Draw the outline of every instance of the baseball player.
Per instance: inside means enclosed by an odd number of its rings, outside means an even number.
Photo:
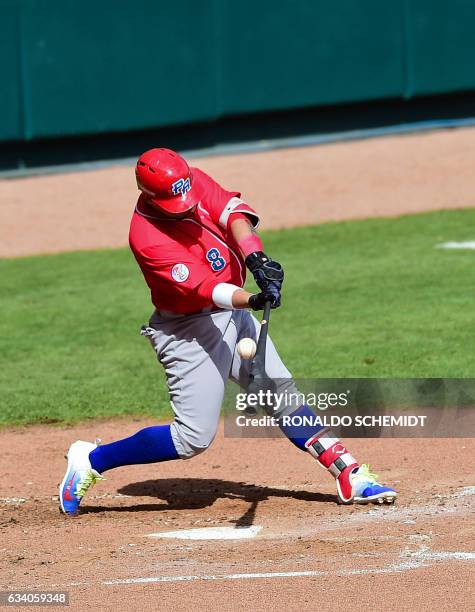
[[[133,253],[148,285],[155,310],[141,333],[148,338],[165,371],[174,419],[170,424],[147,427],[127,438],[103,445],[82,441],[72,443],[67,454],[68,466],[59,490],[61,511],[70,515],[75,515],[86,492],[106,471],[120,466],[188,459],[206,450],[214,439],[218,425],[226,380],[230,378],[246,389],[251,361],[242,359],[235,348],[239,340],[246,337],[256,339],[259,333],[259,323],[249,310],[262,310],[267,300],[274,309],[280,306],[284,273],[281,265],[265,254],[261,240],[255,231],[259,221],[257,213],[242,199],[239,192],[226,190],[198,168],[190,168],[185,160],[173,150],[157,148],[141,154],[136,166],[136,178],[140,194],[131,221],[129,241]],[[282,416],[315,417],[314,412],[307,405],[287,407],[285,403],[280,412],[274,413],[283,432],[296,447],[308,453],[335,478],[338,498],[341,503],[392,503],[398,494],[391,488],[380,485],[366,464],[360,465],[328,428],[316,427],[309,433],[308,429],[283,425]],[[278,382],[278,391],[293,390],[292,378],[269,337],[266,350],[266,376]],[[252,274],[259,289],[255,294],[243,289],[247,269]]]

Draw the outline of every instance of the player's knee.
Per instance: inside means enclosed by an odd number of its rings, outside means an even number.
[[[190,459],[206,451],[212,443],[215,437],[216,431],[200,432],[190,430],[175,423],[172,434],[177,452],[181,459]]]
[[[180,456],[180,458],[185,459],[190,459],[202,453],[209,448],[210,444],[206,444],[208,445],[199,445],[201,446],[193,445],[189,445],[186,449],[183,455]]]
[[[305,401],[305,396],[299,392],[292,378],[281,378],[276,381],[276,386],[275,393],[278,400],[275,406],[273,406],[272,416],[279,418],[290,415],[296,411]]]
[[[201,441],[200,443],[197,443],[189,441],[183,445],[184,453],[179,455],[183,459],[190,459],[202,453],[208,449],[212,442],[214,438],[214,437],[208,441],[208,440]]]

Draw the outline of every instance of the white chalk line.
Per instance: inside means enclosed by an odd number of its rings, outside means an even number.
[[[461,489],[461,490],[454,493],[448,497],[455,498],[474,495],[475,495],[475,486],[469,486]]]
[[[436,248],[443,249],[462,249],[475,250],[475,241],[468,241],[462,242],[450,241],[436,245]]]
[[[321,576],[325,576],[329,573],[322,571],[302,571],[298,572],[273,572],[251,573],[246,573],[206,575],[165,576],[161,576],[141,578],[135,578],[119,580],[111,580],[102,582],[103,585],[115,585],[142,584],[162,582],[200,581],[221,580],[238,580],[245,579],[268,578],[303,577]]]
[[[201,575],[169,576],[160,576],[137,578],[121,579],[104,581],[100,584],[108,586],[118,585],[141,584],[168,582],[195,581],[238,580],[284,578],[313,577],[350,576],[369,574],[382,574],[402,572],[430,566],[436,562],[453,560],[466,561],[475,561],[475,552],[433,552],[424,547],[411,554],[411,559],[389,564],[388,566],[359,569],[328,571],[303,571],[281,572],[267,572]]]
[[[25,503],[27,500],[27,498],[4,497],[3,497],[1,497],[0,500],[0,504],[13,505],[19,505]]]
[[[56,496],[32,497],[0,497],[0,504],[11,505],[20,505],[33,500],[44,499],[49,501],[58,502],[60,497]],[[91,500],[112,499],[117,499],[134,498],[130,495],[119,494],[111,494],[91,495],[87,497]]]
[[[416,551],[411,551],[407,549],[401,552],[401,560],[383,566],[357,569],[344,569],[332,571],[319,570],[278,572],[263,572],[220,574],[186,575],[177,575],[142,577],[121,579],[112,579],[100,581],[93,581],[73,582],[61,584],[38,585],[17,587],[21,588],[36,589],[44,587],[60,589],[59,588],[106,586],[112,586],[199,581],[215,581],[288,578],[355,576],[362,575],[390,574],[414,570],[425,567],[430,567],[435,564],[452,561],[475,561],[475,552],[455,551],[431,551],[427,546],[423,545]],[[421,536],[421,539],[430,539],[430,536]]]
[[[328,571],[317,570],[313,571],[263,572],[223,574],[181,575],[157,576],[107,580],[94,583],[90,582],[78,582],[59,585],[49,585],[55,588],[64,588],[76,586],[92,586],[97,584],[107,586],[162,583],[198,581],[241,580],[260,579],[293,578],[315,577],[352,576],[370,574],[383,574],[403,572],[431,566],[435,563],[452,560],[465,561],[475,561],[475,552],[433,552],[424,547],[418,551],[410,553],[411,559],[389,564],[385,566],[360,569],[355,569]],[[403,555],[409,554],[406,551]]]

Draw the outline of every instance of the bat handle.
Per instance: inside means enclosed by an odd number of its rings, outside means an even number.
[[[263,319],[265,319],[266,323],[267,323],[270,316],[271,307],[271,303],[270,301],[266,301],[264,306],[264,310]]]

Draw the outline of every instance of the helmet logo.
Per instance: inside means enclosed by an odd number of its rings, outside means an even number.
[[[191,188],[191,183],[190,178],[185,178],[187,179],[180,178],[179,180],[175,181],[172,185],[172,192],[175,196],[180,194],[184,196]]]

